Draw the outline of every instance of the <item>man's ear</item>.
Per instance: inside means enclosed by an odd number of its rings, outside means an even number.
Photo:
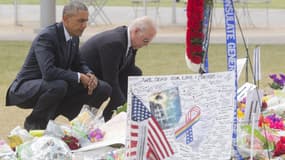
[[[63,16],[63,21],[66,22],[68,21],[68,16],[66,15]]]
[[[135,27],[134,33],[136,34],[140,32],[140,28],[139,27]]]

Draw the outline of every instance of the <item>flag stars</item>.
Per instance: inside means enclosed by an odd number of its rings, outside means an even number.
[[[147,132],[152,134],[151,135],[151,136],[147,134],[148,138],[147,136],[146,139],[148,148],[146,152],[146,153],[150,153],[146,155],[146,159],[151,159],[149,158],[154,155],[155,159],[164,159],[167,157],[169,157],[174,154],[173,150],[168,141],[162,129],[155,118],[143,103],[134,94],[132,97],[132,105],[131,112],[132,116],[131,117],[132,121],[140,122],[143,121],[147,121],[147,127],[148,125]],[[140,140],[140,143],[142,143],[141,139],[138,139],[139,134],[138,129],[134,130],[132,130],[138,134],[131,134],[132,138],[137,141]],[[132,149],[136,148],[134,154],[130,156],[132,157],[143,156],[141,155],[137,155],[137,151],[139,151],[139,147],[138,149],[136,145],[132,147]],[[136,123],[137,127],[136,128],[140,128],[141,123]]]

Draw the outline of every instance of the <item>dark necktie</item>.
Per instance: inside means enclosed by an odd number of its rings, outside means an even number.
[[[132,60],[134,56],[133,57],[134,53],[134,50],[131,46],[128,50],[127,54],[125,56],[122,64],[120,64],[120,69],[122,69],[126,67],[131,64]]]
[[[67,53],[66,51],[67,55],[70,55],[72,51],[72,46],[73,44],[72,39],[69,39],[67,42]]]
[[[72,51],[73,43],[72,39],[70,39],[67,41],[66,48],[65,59],[67,63],[67,64],[69,68],[70,63],[70,59],[72,56]]]
[[[131,46],[128,51],[128,53],[126,59],[126,63],[130,64],[129,63],[131,62],[134,55],[134,50]]]

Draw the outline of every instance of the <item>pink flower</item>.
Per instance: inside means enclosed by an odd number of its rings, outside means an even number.
[[[94,130],[90,131],[90,134],[89,132],[88,137],[91,142],[95,142],[100,141],[103,139],[105,134],[101,129],[97,128]]]

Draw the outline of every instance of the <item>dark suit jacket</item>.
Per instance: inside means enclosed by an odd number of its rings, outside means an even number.
[[[50,26],[49,26],[42,30],[32,43],[31,47],[24,63],[20,71],[17,75],[15,80],[12,83],[8,90],[6,98],[6,105],[16,105],[28,99],[37,93],[40,87],[40,83],[44,80],[48,81],[57,80],[64,80],[70,83],[78,83],[78,76],[77,72],[87,73],[88,72],[92,72],[85,63],[80,57],[78,53],[79,43],[79,37],[73,37],[73,43],[72,52],[70,53],[67,52],[66,42],[64,32],[63,23],[56,23]]]
[[[120,87],[119,76],[122,71],[130,68],[135,67],[135,57],[130,62],[126,62],[126,54],[128,42],[127,31],[127,26],[122,26],[114,29],[99,33],[92,37],[84,43],[80,48],[80,52],[92,71],[93,71],[98,78],[103,80],[107,82],[111,85],[112,89],[112,97],[114,101],[120,105],[124,104],[126,102],[126,98]]]

